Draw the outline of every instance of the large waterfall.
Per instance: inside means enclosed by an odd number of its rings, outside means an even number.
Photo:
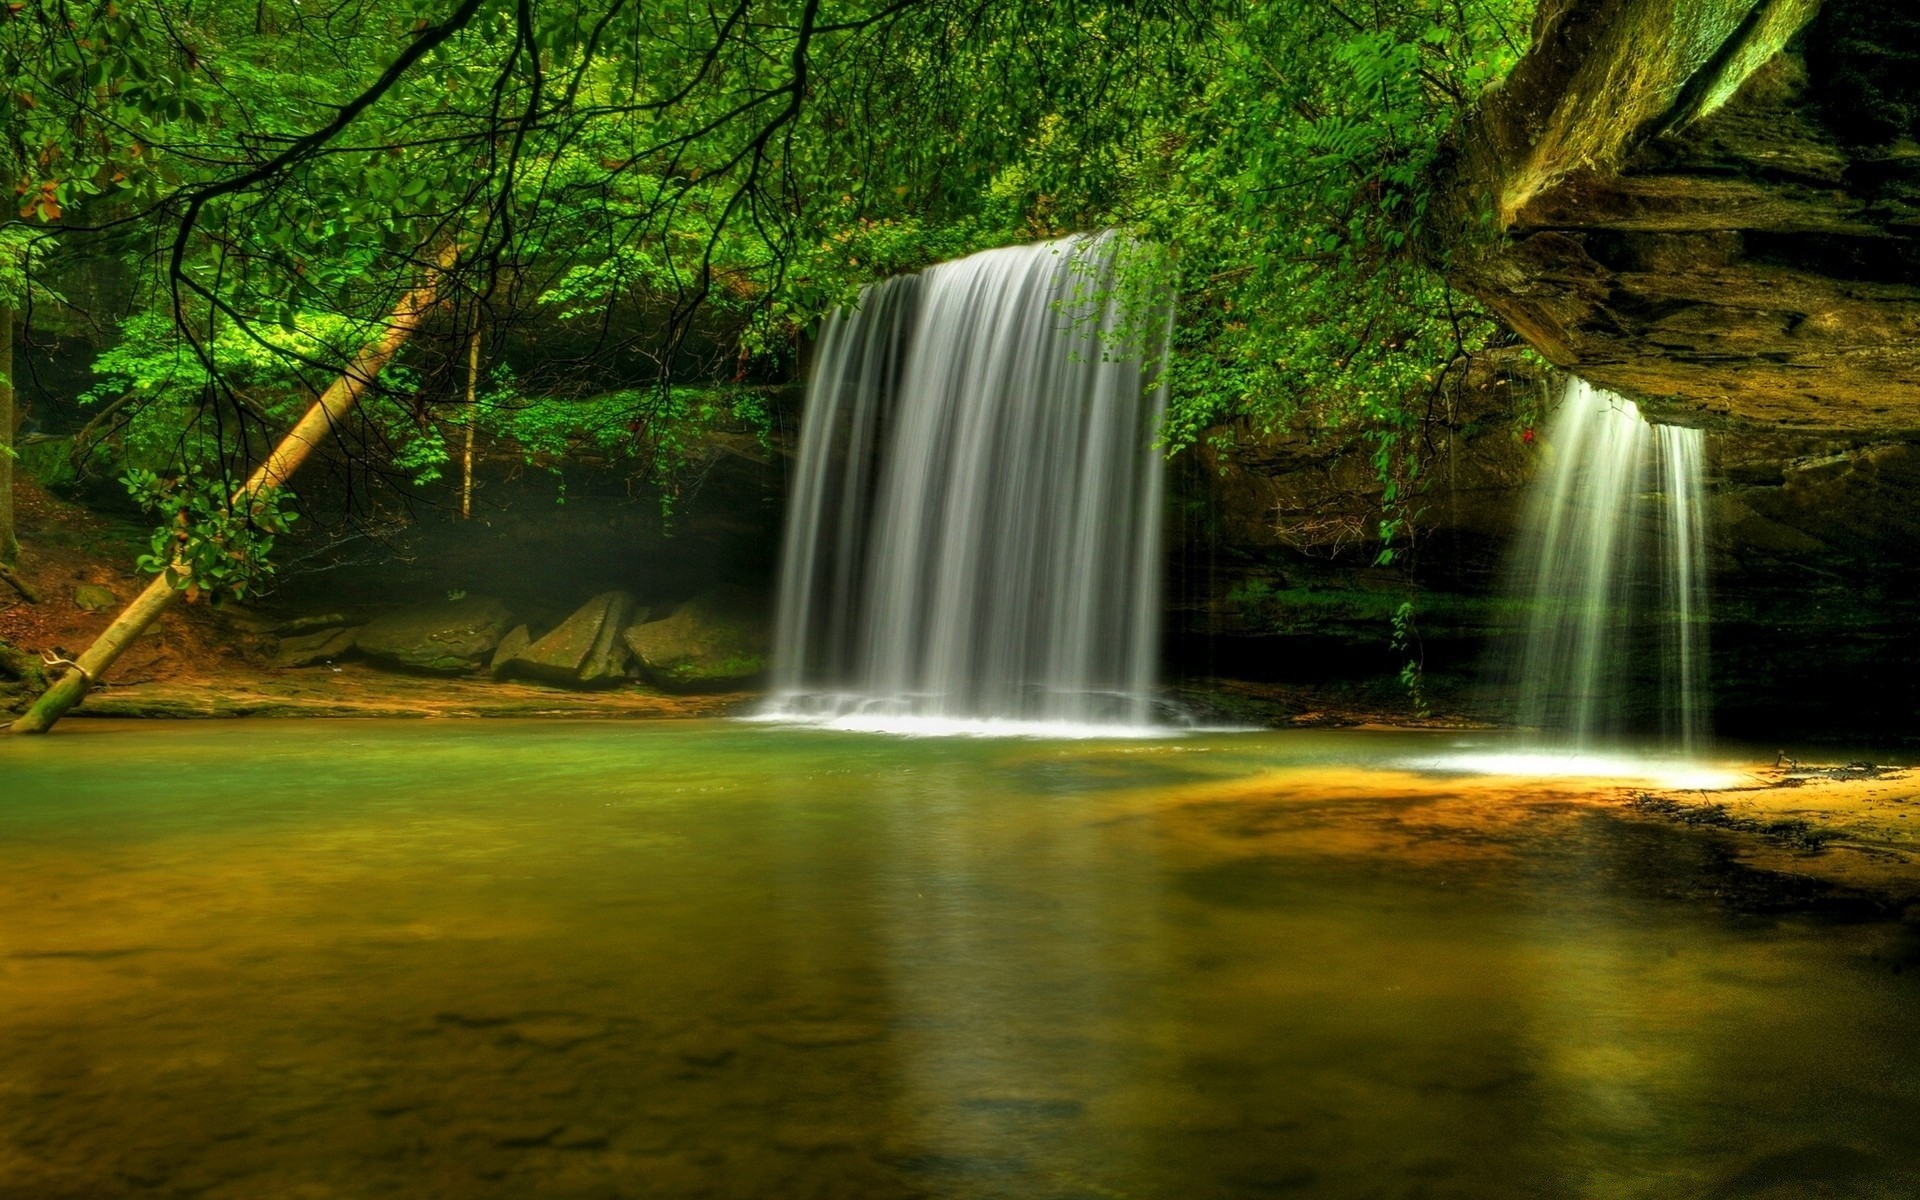
[[[783,552],[769,716],[888,728],[960,723],[1139,726],[1149,721],[1158,634],[1162,465],[1153,443],[1163,408],[1162,374],[1171,312],[1148,251],[1111,232],[991,251],[868,287],[856,305],[828,319],[813,367]]]
[[[1509,663],[1521,720],[1554,744],[1586,752],[1658,735],[1668,749],[1690,754],[1703,745],[1709,712],[1705,682],[1708,616],[1703,558],[1704,525],[1703,436],[1699,430],[1649,424],[1630,401],[1576,379],[1568,381],[1545,440],[1552,456],[1529,501],[1510,590],[1527,612],[1525,636]]]

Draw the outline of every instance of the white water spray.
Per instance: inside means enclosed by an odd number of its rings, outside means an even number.
[[[784,548],[775,639],[774,694],[765,715],[871,728],[994,730],[1070,726],[1122,729],[1149,723],[1158,636],[1162,463],[1152,444],[1165,404],[1161,387],[1171,308],[1158,290],[1136,284],[1139,247],[1112,233],[987,252],[867,288],[857,306],[828,320],[812,376]]]

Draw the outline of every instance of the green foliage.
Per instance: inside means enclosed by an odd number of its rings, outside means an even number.
[[[1179,280],[1165,446],[1289,425],[1362,431],[1388,494],[1380,555],[1391,560],[1418,505],[1420,428],[1431,396],[1497,329],[1446,288],[1430,259],[1433,170],[1448,128],[1513,61],[1531,0],[1382,0],[1363,6],[1293,0],[1264,4],[915,0],[751,0],[736,11],[689,0],[408,0],[324,13],[290,0],[131,0],[81,8],[32,0],[0,27],[5,156],[22,204],[0,259],[38,270],[21,248],[62,227],[61,253],[118,254],[141,279],[140,307],[100,362],[96,402],[135,397],[116,433],[117,465],[172,475],[231,473],[281,431],[378,328],[399,293],[456,247],[440,285],[447,313],[369,397],[351,432],[379,475],[427,485],[445,477],[448,434],[470,420],[487,441],[544,468],[583,458],[644,476],[671,505],[714,432],[767,427],[755,386],[790,376],[821,317],[871,280],[993,245],[1113,226],[1158,250],[1133,256],[1120,286],[1139,297]],[[453,347],[479,327],[541,331],[579,351],[544,362],[538,349],[495,364],[470,414]],[[1127,354],[1165,325],[1145,306],[1100,353]]]
[[[1431,715],[1424,688],[1423,661],[1420,653],[1414,600],[1410,597],[1397,606],[1393,615],[1391,647],[1395,652],[1407,655],[1399,673],[1399,680],[1412,706],[1415,715],[1423,719]]]
[[[717,430],[740,430],[755,439],[761,452],[772,453],[773,418],[762,393],[737,386],[658,385],[578,397],[526,393],[510,368],[501,364],[491,371],[486,389],[477,393],[473,413],[464,415],[496,445],[513,449],[527,465],[558,473],[567,462],[587,459],[611,466],[629,466],[656,486],[664,513],[670,514],[682,491],[687,473],[700,465]]]
[[[269,558],[276,534],[283,533],[297,516],[286,508],[282,490],[271,487],[256,493],[248,507],[236,508],[229,499],[238,486],[232,480],[199,476],[163,478],[149,470],[133,469],[121,479],[131,496],[147,511],[162,520],[150,537],[150,552],[137,558],[139,570],[164,576],[192,602],[203,596],[242,599],[274,573]]]
[[[1162,135],[1159,159],[1142,161],[1140,172],[1167,180],[1140,213],[1144,231],[1179,248],[1190,286],[1183,311],[1169,440],[1177,445],[1225,417],[1245,416],[1257,430],[1301,419],[1326,428],[1356,423],[1380,431],[1375,463],[1392,483],[1397,454],[1433,386],[1455,356],[1478,349],[1495,332],[1492,323],[1465,310],[1424,256],[1432,173],[1445,133],[1483,87],[1503,74],[1513,57],[1510,35],[1526,6],[1499,0],[1460,5],[1411,2],[1373,6],[1373,22],[1355,28],[1319,6],[1263,5],[1223,28],[1198,110],[1204,115]]]
[[[164,0],[125,0],[116,4],[72,5],[32,0],[13,7],[0,24],[0,70],[8,87],[0,108],[0,165],[12,176],[20,219],[39,226],[58,222],[72,206],[103,196],[150,201],[163,193],[179,166],[157,146],[206,122],[209,83],[204,73],[192,70],[178,43],[167,35],[175,26]]]
[[[282,323],[242,329],[232,324],[220,324],[212,340],[194,345],[167,314],[149,309],[122,322],[120,339],[97,357],[92,367],[98,382],[80,397],[82,405],[99,405],[129,396],[135,401],[115,429],[112,443],[88,448],[108,471],[132,468],[164,474],[219,472],[259,454],[311,406],[315,394],[329,382],[326,363],[350,359],[375,331],[339,314],[295,312]],[[403,367],[391,367],[365,396],[355,416],[365,441],[384,450],[387,465],[421,485],[438,479],[448,459],[444,436],[433,422],[424,418],[417,403],[419,376]],[[207,420],[224,409],[232,421]]]
[[[1267,580],[1259,578],[1248,578],[1237,583],[1227,592],[1226,602],[1246,623],[1257,628],[1271,627],[1278,624],[1286,607],[1279,594]]]
[[[46,255],[53,247],[52,240],[45,235],[18,224],[0,225],[0,303],[16,309],[23,307],[31,301],[58,301],[59,297],[48,291],[38,279],[39,272]]]

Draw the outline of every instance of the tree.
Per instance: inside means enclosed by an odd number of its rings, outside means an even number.
[[[810,328],[870,280],[975,249],[1097,225],[1119,225],[1167,246],[1185,288],[1166,442],[1176,448],[1227,416],[1366,426],[1384,475],[1405,475],[1423,398],[1497,329],[1460,305],[1418,253],[1427,173],[1445,129],[1511,61],[1525,0],[1291,0],[1252,8],[1195,0],[417,0],[316,9],[286,0],[136,0],[86,7],[36,0],[0,24],[0,59],[14,88],[4,133],[22,202],[17,227],[61,230],[63,252],[119,253],[138,269],[141,305],[101,364],[123,439],[144,457],[129,478],[153,496],[175,479],[212,478],[230,498],[323,383],[348,369],[370,329],[446,244],[466,250],[439,278],[444,314],[424,319],[404,358],[330,429],[341,457],[400,487],[446,462],[443,407],[525,441],[592,439],[664,478],[692,428],[723,409],[687,391],[790,373]],[[495,386],[465,406],[474,332],[487,328],[496,350],[533,320],[572,330],[569,352],[495,367]]]
[[[420,286],[408,292],[393,312],[385,330],[361,350],[351,365],[230,497],[229,504],[253,522],[269,523],[263,515],[277,509],[278,494],[314,449],[326,440],[332,428],[353,409],[386,365],[430,312],[438,293],[438,279],[431,274]],[[12,733],[45,733],[65,714],[182,592],[191,592],[207,574],[206,564],[226,557],[227,546],[201,530],[182,528],[174,531],[170,546],[159,552],[158,576],[94,641],[10,728]]]

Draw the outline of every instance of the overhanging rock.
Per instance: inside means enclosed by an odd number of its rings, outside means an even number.
[[[1902,0],[1543,0],[1531,51],[1463,129],[1439,184],[1451,235],[1443,249],[1447,272],[1556,364],[1636,398],[1660,418],[1693,422],[1714,417],[1855,429],[1920,429],[1920,63],[1920,12]]]

